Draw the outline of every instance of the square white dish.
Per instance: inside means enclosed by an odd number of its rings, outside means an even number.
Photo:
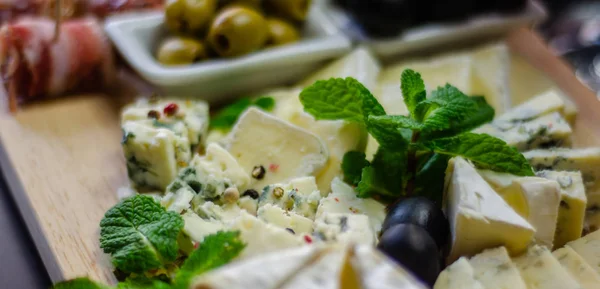
[[[133,68],[147,81],[163,92],[175,96],[201,98],[210,102],[219,102],[224,101],[237,94],[245,94],[271,86],[285,84],[297,80],[321,65],[323,61],[332,59],[351,51],[352,43],[328,18],[323,12],[314,5],[303,28],[301,41],[289,45],[258,51],[245,56],[231,59],[216,59],[179,67],[167,67],[159,64],[154,55],[159,40],[170,33],[163,23],[165,18],[162,12],[138,13],[114,16],[106,20],[105,29],[108,35],[120,53]]]
[[[383,39],[373,39],[364,34],[349,14],[334,4],[332,0],[317,0],[315,4],[319,6],[331,19],[334,24],[356,42],[361,42],[381,59],[388,59],[416,52],[420,52],[438,46],[446,47],[446,45],[457,44],[479,39],[493,37],[505,34],[519,27],[530,26],[547,18],[547,13],[543,5],[535,0],[529,0],[526,9],[519,14],[509,15],[491,14],[477,15],[465,21],[456,23],[435,23],[409,28],[399,36]]]

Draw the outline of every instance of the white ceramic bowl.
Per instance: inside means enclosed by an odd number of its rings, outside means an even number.
[[[113,16],[106,21],[105,30],[121,54],[142,77],[165,93],[176,96],[197,97],[213,102],[224,101],[235,95],[245,94],[271,86],[285,84],[297,80],[321,65],[323,61],[338,57],[350,51],[353,45],[320,10],[313,6],[302,31],[303,37],[301,41],[290,45],[267,49],[234,59],[217,59],[180,67],[167,67],[158,63],[155,57],[155,52],[159,41],[169,33],[164,23],[163,12],[139,13]]]

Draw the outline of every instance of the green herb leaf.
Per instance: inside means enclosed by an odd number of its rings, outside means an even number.
[[[363,123],[364,119],[370,115],[385,115],[384,109],[370,92],[370,91],[354,78],[330,78],[332,79],[318,81],[303,90],[300,95],[300,100],[304,106],[304,110],[315,117],[318,120],[344,120]]]
[[[174,212],[168,212],[150,196],[137,195],[133,197],[126,199],[107,211],[100,224],[100,246],[106,253],[111,254],[113,263],[115,267],[125,272],[141,273],[153,269],[161,268],[165,263],[175,261],[178,252],[177,237],[185,224],[180,215]]]
[[[426,93],[425,86],[420,74],[412,70],[408,69],[404,70],[401,76],[401,89],[404,101],[410,113],[414,118],[415,109],[417,105],[426,99]]]
[[[432,92],[432,97],[418,104],[415,110],[416,119],[422,120],[424,131],[439,131],[449,129],[453,127],[477,111],[477,105],[474,101],[454,87],[449,84],[444,87],[440,87],[436,90]]]
[[[355,186],[357,186],[361,179],[362,171],[363,169],[371,164],[366,160],[366,154],[362,152],[353,151],[349,151],[344,155],[342,163],[342,168],[344,175],[344,181]]]
[[[78,278],[58,283],[53,286],[54,289],[110,289],[111,287],[95,282],[86,277],[82,277],[84,278]]]
[[[408,117],[400,115],[389,116],[388,114],[383,116],[370,116],[368,119],[368,125],[373,125],[390,127],[403,128],[407,128],[413,130],[419,131],[423,128],[422,124]]]
[[[160,280],[154,278],[150,278],[143,276],[139,276],[132,278],[128,278],[125,282],[121,282],[117,285],[117,289],[172,289],[171,285]]]
[[[398,117],[396,120],[387,116],[369,116],[367,119],[367,130],[377,141],[381,147],[387,147],[391,149],[401,150],[407,147],[408,143],[409,143],[411,131],[410,130],[407,134],[398,123],[409,118],[404,117]]]
[[[239,255],[246,245],[240,239],[240,232],[236,231],[230,232],[223,232],[221,231],[206,237],[198,249],[194,251],[182,265],[175,278],[175,288],[180,289],[184,289],[189,288],[190,283],[193,278],[198,275],[224,265],[230,262]]]
[[[368,197],[379,196],[383,198],[396,197],[400,196],[404,193],[404,189],[409,178],[406,165],[407,163],[407,154],[406,150],[390,150],[380,147],[374,157],[371,165],[363,169],[360,181],[357,188],[358,192],[358,197],[364,198]]]
[[[443,197],[444,183],[445,173],[450,156],[435,153],[428,157],[426,155],[419,157],[424,160],[423,163],[418,170],[415,176],[415,185],[414,194],[418,196],[424,196],[441,206]]]
[[[480,168],[509,173],[521,176],[533,176],[534,174],[530,165],[523,155],[514,148],[507,145],[504,141],[486,134],[464,133],[454,137],[438,139],[423,143],[424,146],[439,154],[451,156],[460,156],[471,161]]]
[[[240,99],[234,103],[224,108],[211,119],[210,125],[211,129],[229,130],[237,121],[239,117],[245,110],[251,106],[256,106],[266,111],[270,111],[274,108],[275,104],[275,100],[271,97],[260,97],[253,101],[250,98],[246,97]]]
[[[439,131],[431,131],[428,133],[421,135],[422,139],[432,139],[444,137],[449,137],[457,135],[463,132],[467,132],[472,130],[480,126],[493,120],[495,115],[495,111],[486,101],[484,97],[480,96],[474,96],[469,98],[474,101],[477,107],[477,110],[471,113],[462,120],[456,123],[453,123],[451,128],[445,130]]]

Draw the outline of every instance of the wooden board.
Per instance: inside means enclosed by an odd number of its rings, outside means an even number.
[[[127,183],[125,164],[120,147],[121,131],[119,125],[119,111],[126,99],[99,95],[87,95],[37,104],[24,109],[14,116],[5,113],[0,116],[0,141],[4,150],[0,150],[0,162],[9,182],[9,186],[17,201],[53,281],[88,275],[95,279],[110,282],[114,281],[108,258],[99,250],[98,237],[98,224],[106,210],[117,202],[116,190]],[[516,31],[509,36],[508,43],[513,51],[524,56],[536,67],[546,72],[551,79],[573,99],[580,111],[575,129],[575,142],[577,146],[600,145],[600,104],[593,93],[586,88],[577,80],[568,66],[553,55],[536,35],[525,29]]]

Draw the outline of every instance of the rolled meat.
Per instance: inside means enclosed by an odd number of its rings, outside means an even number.
[[[115,76],[113,57],[110,44],[98,22],[91,18],[65,21],[60,27],[59,37],[55,39],[55,21],[45,18],[35,18],[27,17],[3,26],[0,30],[0,73],[7,91],[10,110],[15,111],[19,103],[60,95],[79,87],[101,87],[111,85]]]

